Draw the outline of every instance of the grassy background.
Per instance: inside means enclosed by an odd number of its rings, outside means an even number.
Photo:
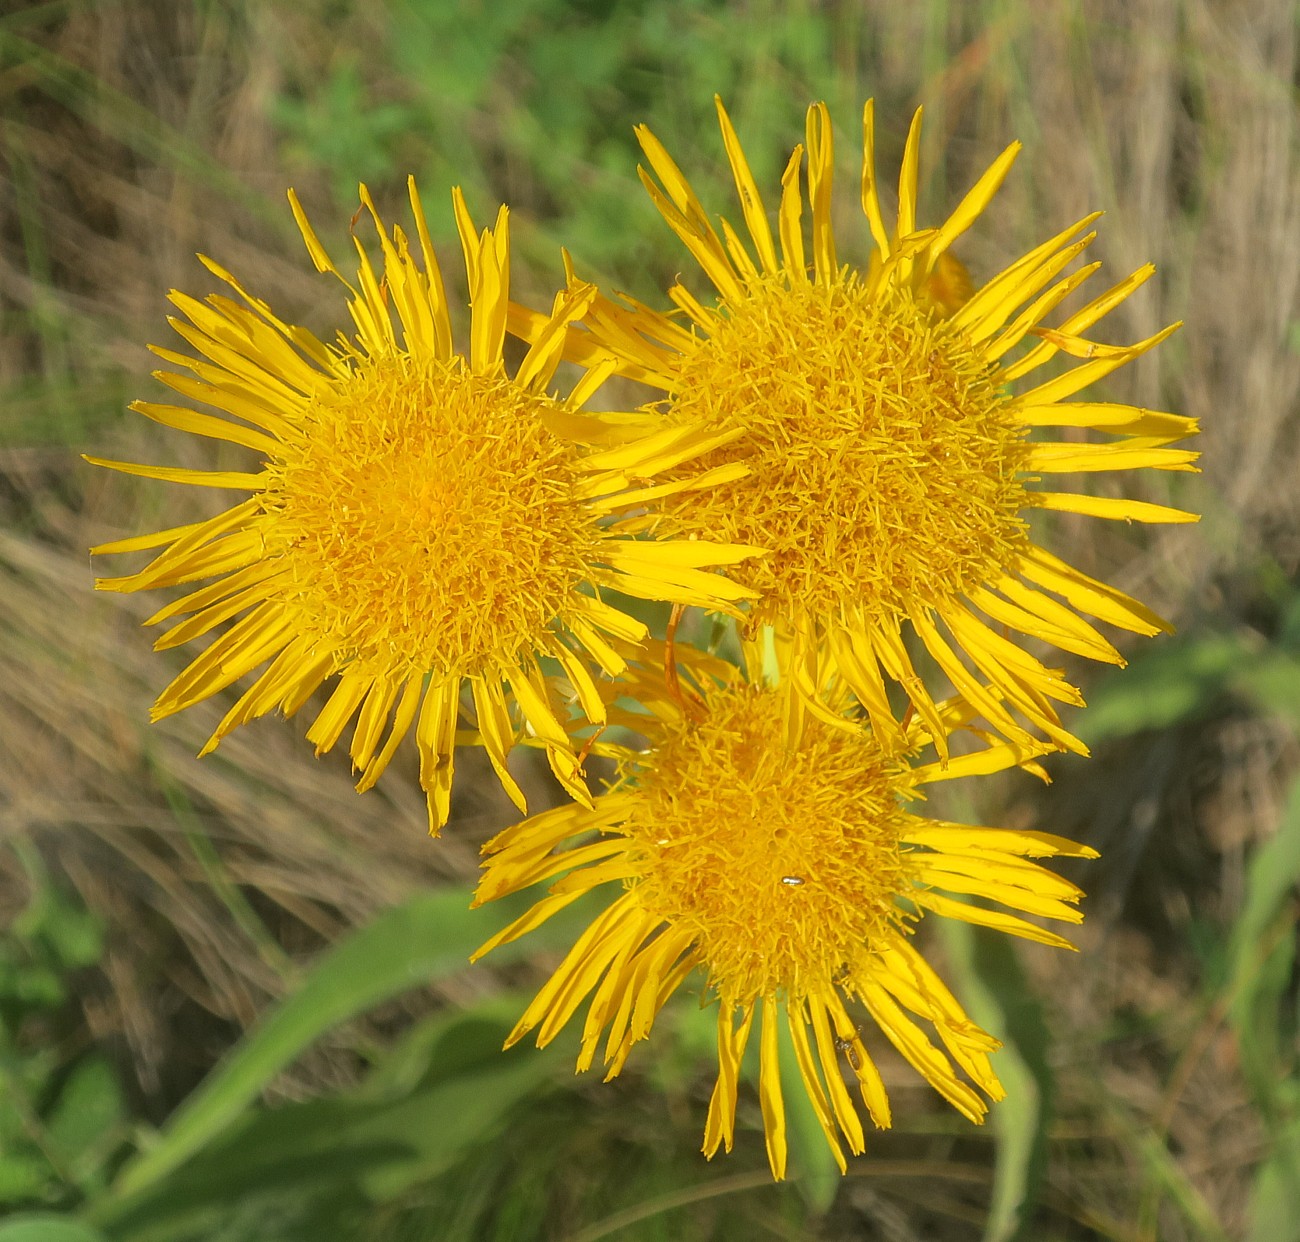
[[[900,5],[878,0],[396,0],[10,1],[0,12],[0,907],[0,1239],[4,1242],[500,1238],[1008,1240],[1300,1239],[1300,1114],[1294,975],[1300,859],[1300,443],[1300,136],[1296,12],[1289,0],[1008,0]],[[985,781],[952,810],[1071,834],[1104,850],[1078,877],[1090,892],[1078,958],[951,933],[930,943],[975,1014],[1008,1040],[1001,1067],[1014,1095],[981,1131],[948,1114],[894,1059],[882,1058],[900,1122],[840,1179],[796,1115],[792,1182],[770,1185],[752,1095],[742,1107],[737,1153],[708,1165],[696,1154],[709,1086],[709,1022],[684,1004],[618,1082],[572,1078],[569,1041],[500,1055],[498,1041],[564,930],[534,954],[467,971],[463,958],[500,916],[463,910],[480,840],[509,813],[467,759],[445,839],[430,845],[409,755],[380,790],[358,799],[340,757],[314,761],[297,722],[261,721],[195,761],[219,705],[150,727],[147,706],[175,665],[136,628],[153,602],[92,595],[86,545],[210,512],[213,499],[83,468],[78,452],[203,465],[217,453],[124,413],[126,400],[152,392],[145,341],[167,341],[165,290],[209,291],[194,251],[210,253],[289,317],[330,335],[343,321],[334,288],[311,273],[283,198],[294,184],[326,239],[344,240],[359,178],[397,215],[407,171],[419,175],[437,241],[453,242],[447,190],[462,183],[479,218],[512,204],[518,294],[545,300],[560,278],[559,244],[569,245],[585,272],[650,299],[686,262],[635,182],[634,122],[650,121],[713,209],[734,214],[710,97],[725,96],[762,184],[772,184],[812,99],[829,101],[840,139],[840,254],[865,258],[855,135],[863,98],[876,96],[881,176],[895,170],[912,108],[926,104],[922,219],[934,221],[1012,137],[1026,143],[1016,173],[960,252],[978,278],[1093,207],[1108,210],[1095,251],[1115,279],[1150,258],[1161,272],[1107,321],[1116,341],[1187,321],[1173,341],[1108,382],[1105,396],[1201,417],[1205,470],[1175,497],[1207,515],[1198,527],[1151,531],[1062,518],[1054,545],[1178,621],[1179,638],[1132,646],[1125,674],[1077,670],[1093,706],[1079,720],[1096,758],[1056,760],[1052,788]],[[540,803],[553,796],[541,772],[524,772]]]

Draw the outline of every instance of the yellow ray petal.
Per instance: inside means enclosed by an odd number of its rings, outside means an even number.
[[[1132,522],[1185,524],[1198,522],[1201,515],[1167,506],[1121,498],[1104,498],[1081,494],[1035,491],[1027,494],[1027,503],[1037,508]]]
[[[833,149],[833,133],[828,109],[824,103],[816,103],[808,109],[806,120],[806,145],[808,156],[808,196],[811,213],[814,268],[817,281],[828,285],[834,280],[838,272],[831,214],[832,181],[834,160]]]
[[[1025,469],[1033,472],[1052,473],[1090,472],[1147,468],[1163,470],[1196,471],[1193,463],[1201,457],[1198,452],[1152,446],[1152,442],[1139,438],[1116,443],[1096,444],[1071,442],[1036,441],[1030,447]]]
[[[782,193],[778,216],[779,234],[781,243],[784,269],[792,284],[807,284],[808,278],[802,231],[802,208],[803,198],[800,178],[803,148],[801,143],[793,150],[782,176]]]
[[[202,471],[179,467],[150,466],[142,464],[116,461],[83,454],[83,460],[90,464],[114,470],[125,474],[190,485],[232,490],[261,491],[265,486],[266,475],[229,471]]]
[[[715,95],[714,100],[727,153],[748,229],[755,244],[762,268],[770,274],[777,272],[779,268],[770,227],[759,191],[731,121],[724,107],[720,96]]]
[[[1064,938],[1014,915],[982,908],[951,898],[930,890],[915,893],[911,899],[918,905],[938,915],[981,926],[1053,947],[1074,950],[1075,946]]]
[[[1076,402],[1072,403],[1029,404],[1016,408],[1016,417],[1027,426],[1087,427],[1114,434],[1125,434],[1146,437],[1154,443],[1161,442],[1168,443],[1199,433],[1197,420],[1173,414],[1120,404],[1106,403]]]
[[[887,258],[890,253],[890,240],[883,221],[875,173],[874,138],[874,99],[869,99],[864,106],[863,117],[863,159],[861,195],[863,209],[868,221],[870,232],[882,258]]]
[[[1150,636],[1162,631],[1172,633],[1172,625],[1147,608],[1116,589],[1088,576],[1040,547],[1033,546],[1021,556],[1017,570],[1032,582],[1063,597],[1073,606],[1084,613],[1133,632]]]
[[[809,1042],[802,1007],[787,1001],[786,1007],[787,1023],[800,1074],[822,1132],[842,1174],[847,1173],[847,1164],[838,1136],[836,1122],[830,1101],[822,1084]]]
[[[780,1073],[778,1039],[778,1004],[775,996],[762,997],[762,1017],[760,1037],[760,1060],[759,1083],[760,1104],[764,1125],[766,1147],[770,1166],[775,1180],[784,1180],[787,1156],[786,1121],[784,1109]]]
[[[1016,140],[1006,148],[980,177],[940,228],[931,247],[931,254],[935,257],[947,250],[957,238],[963,234],[985,210],[1000,187],[1022,148],[1022,144]]]

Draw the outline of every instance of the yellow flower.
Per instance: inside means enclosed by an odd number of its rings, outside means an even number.
[[[1039,509],[1147,522],[1191,522],[1195,516],[1166,506],[1038,487],[1041,477],[1104,470],[1190,470],[1197,454],[1167,446],[1197,431],[1193,419],[1118,404],[1065,400],[1165,339],[1174,327],[1129,347],[1098,344],[1080,336],[1153,274],[1147,265],[1052,328],[1038,326],[1099,264],[1064,273],[1094,238],[1091,215],[1048,240],[976,289],[950,249],[987,206],[1020,149],[1010,145],[937,230],[916,226],[920,109],[913,120],[901,168],[896,225],[886,229],[874,174],[872,103],[864,111],[862,202],[874,247],[868,264],[841,264],[831,226],[832,135],[827,108],[815,104],[807,116],[809,249],[803,232],[802,146],[795,149],[783,175],[776,236],[730,120],[718,100],[718,117],[753,251],[725,219],[718,233],[676,164],[647,128],[637,132],[658,184],[642,169],[642,181],[663,215],[718,291],[717,303],[706,306],[679,283],[669,291],[674,313],[597,298],[569,337],[568,355],[662,389],[665,423],[743,432],[700,464],[744,461],[749,473],[729,486],[665,497],[657,503],[658,531],[693,532],[770,549],[738,576],[761,593],[750,618],[784,627],[810,648],[826,643],[879,731],[894,729],[885,682],[898,682],[944,746],[933,699],[916,673],[900,633],[909,625],[947,678],[1007,739],[1028,742],[1012,708],[1064,748],[1084,749],[1060,724],[1053,702],[1082,703],[1076,689],[1017,645],[1024,634],[1098,660],[1123,663],[1112,644],[1080,613],[1146,635],[1170,627],[1142,605],[1058,559],[1032,541],[1024,514]],[[1060,355],[1080,362],[1013,395],[1009,386]],[[544,330],[544,317],[512,307],[511,330],[530,340]],[[1093,443],[1070,430],[1059,440],[1031,440],[1033,429],[1050,426],[1097,431],[1109,438]]]
[[[628,538],[617,519],[640,499],[628,482],[719,447],[732,433],[678,428],[642,440],[574,411],[600,384],[602,375],[590,372],[565,402],[547,395],[567,326],[589,305],[595,291],[575,284],[562,296],[512,378],[502,360],[509,289],[509,234],[504,207],[494,227],[477,235],[459,190],[452,195],[470,286],[472,320],[468,355],[454,350],[447,298],[413,180],[410,191],[422,268],[399,227],[388,236],[364,185],[359,192],[382,246],[383,270],[377,274],[358,239],[358,285],[343,280],[290,191],[292,209],[316,268],[344,282],[356,335],[331,346],[277,317],[217,264],[202,260],[245,304],[214,294],[204,304],[176,291],[170,298],[189,321],[170,321],[201,358],[156,348],[160,358],[191,373],[156,372],[163,384],[218,413],[143,401],[131,407],[164,425],[239,445],[262,458],[260,470],[210,472],[87,459],[132,475],[250,493],[248,498],[207,521],[101,545],[100,554],[164,548],[141,572],[97,582],[102,590],[135,591],[217,579],[160,609],[149,624],[184,617],[155,643],[168,649],[226,627],[160,695],[155,719],[202,701],[265,665],[217,727],[204,753],[236,726],[277,708],[292,716],[325,682],[337,678],[307,735],[322,754],[356,717],[350,752],[363,791],[377,781],[404,735],[414,729],[433,832],[446,823],[464,682],[469,683],[478,734],[508,794],[524,811],[524,796],[505,768],[506,754],[525,729],[544,745],[555,773],[574,797],[589,800],[556,686],[543,675],[539,656],[557,660],[586,718],[599,726],[605,710],[586,660],[614,676],[625,667],[619,646],[645,637],[645,626],[599,597],[602,586],[644,598],[730,610],[749,592],[704,567],[732,563],[751,550],[708,543]],[[739,476],[742,465],[687,480],[687,487]]]
[[[697,655],[697,690],[684,684],[677,691],[633,670],[630,691],[653,715],[610,716],[648,736],[648,750],[602,747],[618,764],[618,778],[591,808],[569,805],[534,816],[488,842],[478,903],[560,876],[533,908],[485,945],[476,956],[530,931],[589,891],[613,884],[611,897],[522,1016],[506,1046],[536,1029],[538,1045],[547,1044],[585,1003],[578,1070],[590,1068],[601,1040],[609,1078],[620,1073],[634,1043],[649,1036],[658,1010],[698,967],[706,972],[705,995],[717,1003],[719,1072],[705,1128],[705,1155],[732,1146],[741,1062],[756,1014],[760,1014],[759,1093],[772,1172],[782,1178],[787,1154],[777,1028],[784,1017],[803,1082],[840,1168],[846,1167],[840,1136],[855,1155],[864,1149],[863,1128],[845,1083],[847,1070],[877,1127],[891,1124],[887,1093],[860,1034],[858,1011],[864,1011],[911,1064],[961,1113],[978,1122],[1001,1087],[987,1057],[997,1042],[973,1023],[910,940],[915,924],[929,912],[1067,948],[1065,940],[1019,916],[982,904],[1078,923],[1078,888],[1027,859],[1050,856],[1096,857],[1089,848],[1043,833],[977,828],[919,817],[907,808],[925,783],[1025,764],[1033,755],[1003,742],[941,763],[912,761],[929,737],[917,719],[896,746],[894,732],[880,739],[842,715],[851,702],[822,668],[817,683],[828,696],[815,716],[788,680],[775,687],[747,683],[735,668]],[[945,732],[964,726],[970,709],[957,701],[937,707]],[[946,1052],[932,1043],[921,1024],[932,1026]]]

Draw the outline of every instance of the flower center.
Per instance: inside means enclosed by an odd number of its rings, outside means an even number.
[[[533,645],[581,580],[600,534],[587,508],[573,495],[575,449],[546,429],[541,416],[548,403],[500,376],[474,375],[457,360],[446,362],[400,355],[366,361],[348,380],[316,396],[306,410],[302,439],[288,448],[264,499],[269,518],[268,553],[283,557],[289,592],[302,609],[304,625],[338,653],[338,664],[389,672],[397,661],[406,671],[469,675],[505,665],[523,648]]]
[[[637,843],[643,906],[675,926],[691,929],[725,1001],[739,1002],[782,991],[798,996],[814,981],[831,979],[899,919],[894,897],[910,888],[900,838],[910,818],[901,803],[912,792],[907,765],[883,753],[869,736],[851,734],[813,720],[806,721],[796,746],[785,743],[785,696],[759,687],[744,687],[711,693],[705,719],[684,726],[636,764],[641,796],[632,817],[619,829]]]
[[[685,359],[671,405],[672,417],[715,425],[743,425],[747,434],[715,455],[718,462],[743,456],[752,473],[728,487],[682,493],[663,502],[677,524],[715,538],[769,547],[771,555],[746,566],[746,581],[763,594],[755,616],[766,623],[800,609],[837,617],[849,609],[904,617],[913,601],[952,598],[997,574],[1029,537],[1019,513],[1026,496],[1016,476],[1026,457],[1022,434],[977,347],[939,317],[889,287],[870,289],[850,272],[830,287],[768,278],[752,284],[750,297],[727,308],[708,338]]]

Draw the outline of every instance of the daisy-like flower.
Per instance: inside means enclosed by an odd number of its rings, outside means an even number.
[[[872,103],[865,107],[862,203],[875,251],[858,267],[840,262],[832,229],[832,133],[826,105],[814,105],[807,115],[807,204],[811,218],[810,245],[804,235],[803,146],[795,148],[783,176],[776,235],[730,120],[718,100],[721,129],[752,249],[725,219],[718,233],[678,166],[646,127],[636,131],[657,182],[643,169],[640,176],[656,205],[718,292],[707,306],[678,283],[668,293],[677,310],[667,315],[630,300],[595,299],[569,341],[569,356],[591,365],[608,365],[665,393],[658,405],[666,424],[743,432],[706,462],[745,461],[749,473],[726,487],[665,497],[656,503],[655,528],[673,534],[695,532],[771,550],[737,576],[760,592],[750,618],[786,628],[809,647],[827,644],[878,731],[894,729],[886,682],[898,682],[944,747],[934,701],[914,669],[902,636],[909,625],[951,683],[1009,740],[1029,740],[1014,711],[1065,748],[1084,749],[1060,724],[1053,702],[1082,703],[1076,689],[1020,647],[1024,635],[1097,660],[1123,663],[1117,651],[1084,615],[1143,635],[1170,628],[1147,608],[1060,560],[1032,540],[1024,515],[1034,508],[1142,522],[1187,522],[1195,516],[1163,505],[1059,490],[1041,480],[1078,471],[1191,470],[1197,454],[1169,445],[1197,431],[1193,419],[1119,404],[1067,400],[1165,339],[1174,327],[1129,347],[1096,343],[1081,336],[1153,274],[1147,265],[1049,329],[1042,320],[1101,265],[1093,263],[1063,275],[1094,238],[1092,214],[1051,238],[976,289],[950,249],[988,205],[1020,148],[1012,143],[938,228],[918,229],[916,218],[921,110],[915,114],[903,157],[895,225],[887,229],[875,180]],[[512,307],[511,331],[538,340],[546,318]],[[1011,386],[1061,355],[1078,364],[1013,391]],[[1060,439],[1030,439],[1035,428],[1069,428]],[[1075,428],[1112,437],[1087,441]]]
[[[509,290],[509,234],[504,207],[494,227],[477,234],[459,190],[452,194],[471,294],[470,348],[456,352],[444,286],[413,179],[409,187],[422,267],[400,227],[388,234],[364,185],[359,193],[383,248],[379,274],[357,238],[358,282],[347,283],[314,233],[292,191],[291,205],[315,267],[345,283],[355,335],[328,346],[307,330],[284,322],[213,261],[202,261],[240,297],[170,295],[184,317],[170,323],[200,358],[156,347],[154,353],[184,372],[157,371],[163,384],[218,413],[141,401],[131,407],[163,425],[242,446],[261,457],[261,469],[208,471],[86,459],[128,474],[247,493],[247,498],[206,521],[100,545],[99,555],[163,548],[143,570],[96,582],[100,589],[129,592],[215,579],[160,609],[147,623],[175,622],[154,645],[166,649],[222,631],[158,697],[155,720],[198,703],[262,668],[217,727],[204,753],[237,726],[277,708],[291,716],[327,681],[334,686],[307,733],[319,754],[332,748],[355,717],[350,752],[362,791],[376,783],[404,735],[414,729],[433,832],[447,820],[463,687],[468,682],[477,732],[509,796],[524,810],[524,796],[506,769],[506,754],[525,730],[544,745],[556,775],[575,798],[589,799],[556,684],[545,676],[538,658],[557,660],[587,721],[601,725],[605,708],[587,661],[613,676],[625,668],[619,645],[642,640],[645,627],[600,597],[601,586],[644,598],[732,611],[748,591],[705,567],[733,563],[751,550],[714,543],[627,537],[618,520],[645,490],[628,484],[718,448],[731,432],[677,427],[642,439],[575,412],[604,378],[591,371],[565,401],[547,395],[567,327],[590,304],[595,290],[575,285],[562,295],[513,377],[502,360]],[[733,464],[662,484],[660,491],[735,479],[746,467]]]
[[[776,687],[751,683],[723,662],[696,658],[698,691],[683,683],[677,691],[634,671],[631,692],[652,714],[617,718],[648,737],[648,748],[603,747],[618,762],[618,776],[592,807],[569,805],[534,816],[488,842],[479,903],[558,876],[532,909],[487,943],[477,956],[529,932],[585,894],[608,885],[609,900],[529,1006],[506,1045],[533,1031],[544,1046],[585,1005],[578,1070],[590,1068],[602,1043],[608,1078],[620,1073],[635,1042],[648,1037],[660,1008],[699,968],[707,997],[716,1003],[719,1071],[705,1127],[704,1154],[732,1146],[742,1061],[756,1016],[759,1020],[759,1094],[772,1172],[784,1176],[787,1154],[778,1049],[780,1023],[786,1023],[802,1081],[839,1165],[864,1149],[863,1126],[845,1081],[854,1081],[876,1126],[891,1124],[885,1087],[860,1032],[867,1015],[913,1067],[965,1116],[978,1123],[1002,1090],[987,1056],[998,1043],[974,1024],[913,943],[914,925],[926,915],[949,917],[1067,948],[1067,941],[1021,916],[1027,914],[1078,923],[1077,887],[1027,859],[1052,856],[1096,857],[1094,850],[1048,834],[972,827],[921,817],[908,808],[929,782],[1025,764],[1033,755],[1003,742],[939,763],[914,761],[929,737],[918,717],[904,733],[875,736],[843,715],[852,699],[821,676],[827,697],[816,716],[788,679]],[[965,725],[970,707],[957,701],[936,707],[945,732]]]

